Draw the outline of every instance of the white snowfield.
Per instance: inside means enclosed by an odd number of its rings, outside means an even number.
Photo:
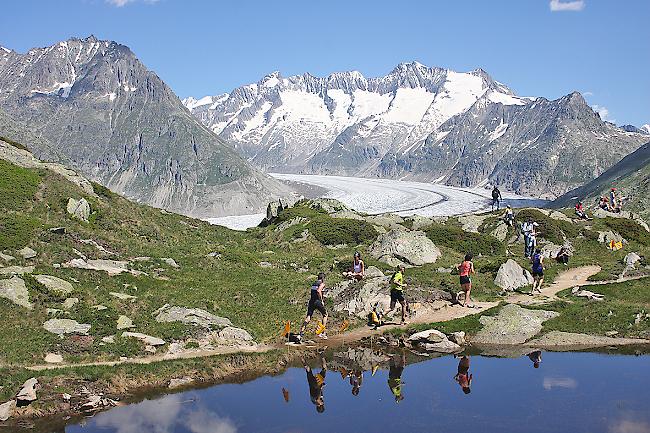
[[[446,216],[457,215],[489,209],[491,202],[491,189],[477,188],[461,188],[429,183],[383,179],[373,179],[336,176],[285,174],[272,173],[271,176],[281,180],[313,185],[329,190],[325,197],[337,199],[356,211],[370,214],[395,213],[402,216],[416,215],[427,216]],[[237,230],[245,230],[258,225],[264,218],[264,213],[255,215],[233,216],[208,219],[211,224],[221,225]],[[514,207],[540,206],[546,201],[503,192],[502,208],[509,204]]]

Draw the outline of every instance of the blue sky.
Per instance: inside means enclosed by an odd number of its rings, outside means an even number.
[[[128,45],[146,65],[167,82],[180,97],[222,93],[259,79],[266,74],[278,69],[284,76],[306,72],[321,76],[336,71],[356,69],[368,76],[384,75],[400,62],[415,60],[428,65],[466,71],[481,67],[522,96],[544,96],[552,100],[577,89],[611,121],[640,125],[650,122],[650,39],[646,28],[650,15],[650,1],[644,0],[479,0],[472,1],[294,0],[259,1],[141,0],[17,0],[3,2],[0,30],[0,44],[23,53],[34,46],[46,46],[73,36],[83,37],[92,34]]]

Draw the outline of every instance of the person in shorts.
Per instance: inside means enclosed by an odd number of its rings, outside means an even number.
[[[314,404],[318,413],[323,413],[325,409],[325,405],[323,395],[323,389],[325,385],[325,379],[327,370],[327,366],[324,358],[321,353],[320,362],[321,360],[321,369],[319,373],[314,374],[310,366],[303,360],[303,365],[306,372],[311,402]]]
[[[320,338],[324,339],[328,338],[326,334],[325,329],[327,323],[328,315],[324,303],[323,292],[325,288],[325,273],[319,273],[318,278],[312,285],[310,292],[310,299],[308,305],[307,314],[301,328],[300,335],[302,336],[313,315],[314,311],[318,310],[322,316],[322,323],[317,330],[316,333]]]
[[[406,316],[407,304],[403,293],[406,286],[404,282],[404,277],[405,267],[401,264],[395,273],[391,278],[390,283],[391,290],[390,291],[390,307],[386,314],[387,315],[394,310],[398,302],[401,306],[401,323],[406,325]]]
[[[475,273],[474,265],[472,261],[473,257],[471,254],[466,254],[464,261],[457,266],[458,272],[459,270],[461,288],[464,293],[464,303],[461,305],[471,308],[475,307],[470,303],[471,301],[470,294],[472,286],[471,279],[470,275]]]
[[[532,264],[532,275],[534,280],[532,289],[530,295],[534,295],[537,290],[540,294],[542,293],[541,289],[544,279],[544,275],[543,256],[540,249],[538,248],[530,259]]]

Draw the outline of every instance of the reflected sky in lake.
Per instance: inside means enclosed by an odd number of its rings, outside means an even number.
[[[207,389],[184,392],[113,409],[86,420],[84,424],[66,426],[66,433],[245,433],[254,432],[287,433],[312,432],[448,432],[565,432],[650,433],[650,379],[647,374],[650,356],[624,356],[587,353],[544,353],[538,369],[526,355],[515,359],[474,356],[465,359],[448,356],[423,361],[409,356],[360,353],[348,351],[325,355],[325,370],[319,359],[310,360],[308,368],[292,368],[277,377],[263,377],[247,383],[219,385]],[[317,410],[318,406],[325,406],[322,414]]]

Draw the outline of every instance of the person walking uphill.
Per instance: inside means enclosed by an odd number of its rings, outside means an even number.
[[[310,298],[306,316],[300,331],[300,335],[302,336],[313,315],[314,311],[317,310],[322,314],[322,323],[317,330],[316,333],[320,338],[324,339],[328,338],[325,331],[328,317],[324,302],[323,293],[325,286],[324,279],[325,281],[325,273],[319,273],[318,278],[312,285],[310,293]]]
[[[403,291],[406,286],[404,282],[404,278],[405,266],[400,265],[390,281],[390,285],[391,289],[390,294],[390,307],[386,314],[387,315],[393,311],[398,301],[401,306],[401,323],[406,325],[406,315],[407,305]]]
[[[530,295],[534,295],[537,290],[540,294],[542,293],[541,289],[544,279],[544,275],[543,256],[540,249],[536,249],[535,253],[533,255],[530,260],[532,264],[532,274],[534,281],[532,289]]]
[[[462,289],[464,293],[464,301],[463,306],[470,308],[475,307],[469,302],[471,301],[470,294],[472,285],[470,275],[475,273],[474,265],[472,261],[473,257],[471,254],[466,254],[464,261],[457,266],[458,271],[460,276],[460,284]]]
[[[493,212],[496,204],[497,211],[498,210],[500,210],[500,202],[502,199],[501,193],[497,186],[495,185],[493,189],[491,194],[492,196],[492,210]]]

